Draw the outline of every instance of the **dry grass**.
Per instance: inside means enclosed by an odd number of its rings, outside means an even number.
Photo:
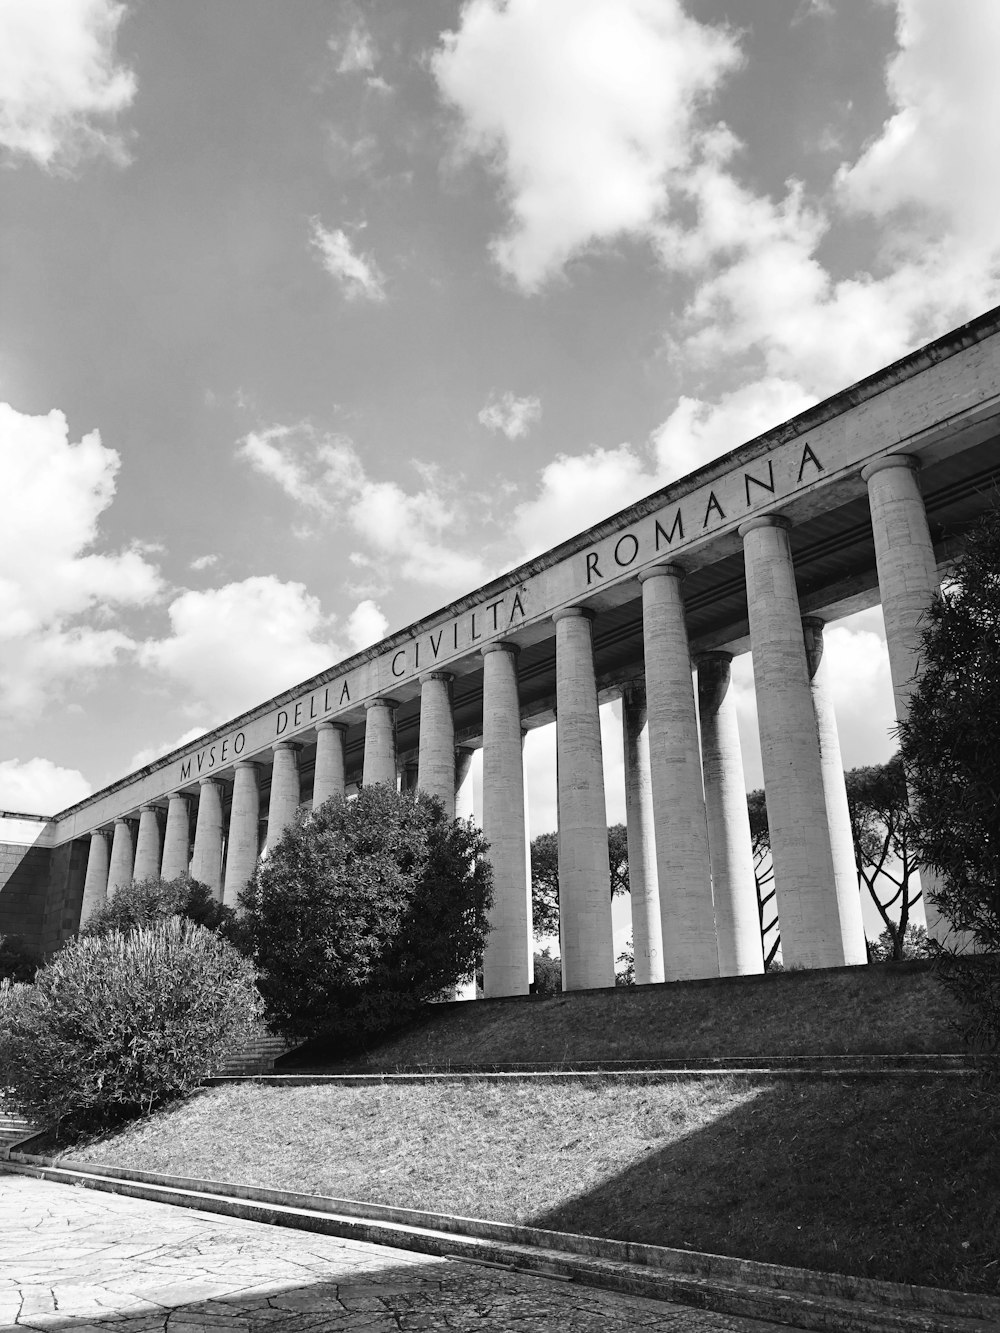
[[[632,1060],[712,1057],[950,1052],[963,1049],[951,1024],[957,1009],[933,975],[921,965],[903,964],[838,969],[595,992],[577,992],[553,998],[434,1005],[426,1022],[380,1044],[365,1056],[340,1063],[341,1068],[392,1069],[403,1066],[483,1064],[540,1061],[580,1063],[590,1060]],[[339,1052],[320,1043],[300,1055],[298,1063],[333,1065]],[[295,1057],[281,1064],[294,1067]]]
[[[605,1081],[591,1086],[487,1082],[350,1088],[239,1085],[206,1090],[172,1110],[70,1154],[145,1169],[416,1207],[878,1277],[995,1292],[1000,1288],[1000,1140],[996,1088],[965,1080],[750,1084],[734,1077],[665,1085]]]

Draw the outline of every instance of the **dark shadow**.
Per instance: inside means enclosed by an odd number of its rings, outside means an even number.
[[[867,1277],[1000,1295],[1000,1114],[994,1081],[978,1077],[953,1079],[920,1075],[866,1080],[812,1079],[748,1085],[752,1099],[569,1201],[534,1215],[529,1225]]]

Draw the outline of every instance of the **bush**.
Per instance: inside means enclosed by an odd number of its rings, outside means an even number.
[[[293,1041],[324,1034],[354,1045],[411,1019],[423,1004],[472,976],[485,944],[493,878],[481,832],[469,821],[447,820],[440,802],[426,795],[399,794],[386,783],[365,788],[350,802],[334,798],[289,828],[262,863],[241,898],[245,927],[260,973],[260,985],[271,1023]]]
[[[87,935],[104,935],[115,931],[125,933],[176,916],[180,916],[214,931],[226,932],[235,914],[216,900],[208,886],[185,875],[171,880],[163,880],[157,877],[137,881],[121,887],[92,913],[81,933]]]
[[[260,1006],[252,967],[232,946],[202,927],[175,917],[125,934],[119,932],[73,939],[38,973],[33,986],[5,984],[0,994],[0,1085],[11,1088],[9,1100],[27,1117],[69,1132],[143,1114],[195,1087],[225,1056],[246,1043],[255,1028]]]
[[[15,982],[32,982],[39,965],[39,960],[36,954],[26,946],[20,938],[15,936],[0,936],[0,980]]]

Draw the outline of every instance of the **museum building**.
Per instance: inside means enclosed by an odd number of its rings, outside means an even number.
[[[527,993],[532,955],[528,829],[522,750],[527,729],[556,724],[561,957],[567,990],[615,984],[599,703],[621,697],[636,981],[648,982],[761,972],[763,963],[740,743],[730,682],[732,657],[751,651],[783,954],[786,965],[814,968],[867,961],[844,777],[823,640],[825,624],[879,602],[883,610],[897,717],[903,717],[917,672],[919,623],[970,523],[996,500],[1000,472],[1000,308],[982,316],[429,616],[49,818],[0,811],[0,931],[45,952],[76,931],[94,908],[132,879],[190,873],[232,906],[265,850],[299,812],[367,783],[388,782],[431,792],[456,814],[472,816],[472,756],[482,749],[482,823],[495,875],[494,905],[483,970],[487,997]],[[948,929],[927,909],[931,934]]]

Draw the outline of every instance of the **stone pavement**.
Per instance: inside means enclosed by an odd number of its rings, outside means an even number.
[[[781,1333],[787,1326],[707,1312],[472,1264],[142,1201],[11,1174],[0,1174],[0,1331],[16,1329],[183,1333],[255,1333],[280,1329],[282,1333],[400,1333],[411,1330],[466,1330],[470,1333],[618,1333],[639,1329],[657,1333]]]

